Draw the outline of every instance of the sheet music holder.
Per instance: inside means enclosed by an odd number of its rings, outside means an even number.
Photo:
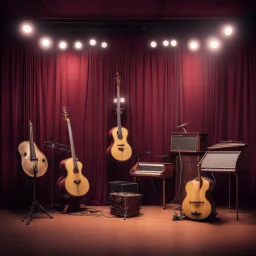
[[[216,144],[207,148],[208,150],[203,157],[200,162],[201,166],[201,172],[210,172],[229,173],[229,211],[230,209],[230,193],[231,189],[230,174],[233,173],[235,174],[236,182],[236,202],[237,222],[238,220],[238,178],[239,174],[245,173],[249,173],[249,153],[243,150],[247,145],[247,143],[240,141],[227,140],[227,141],[221,140]]]
[[[232,148],[241,148],[241,149],[247,146],[247,145],[249,145],[244,142],[240,141],[226,140],[228,141],[222,140],[220,140],[219,143],[213,145],[209,147],[206,148],[210,150],[212,149],[216,150],[217,149],[224,149],[229,148],[229,150]]]

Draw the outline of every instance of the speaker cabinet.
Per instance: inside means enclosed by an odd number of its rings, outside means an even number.
[[[189,132],[191,133],[171,133],[171,152],[193,152],[206,151],[208,142],[208,134],[202,133],[195,133]]]

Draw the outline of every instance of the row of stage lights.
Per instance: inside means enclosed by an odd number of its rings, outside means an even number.
[[[25,22],[20,24],[20,31],[23,35],[30,36],[34,34],[35,32],[35,27],[30,23]],[[221,48],[222,44],[221,40],[217,37],[213,37],[215,38],[210,38],[206,40],[206,44],[209,49],[214,50],[218,50]],[[39,40],[39,45],[44,49],[50,49],[53,45],[53,40],[49,37],[41,37]],[[227,37],[229,37],[234,34],[234,27],[230,25],[226,25],[221,28],[221,35],[223,35]],[[192,51],[196,51],[200,49],[200,41],[196,39],[192,39],[188,41],[188,48]],[[162,46],[165,47],[176,47],[178,46],[178,42],[175,38],[171,40],[165,40],[162,42]],[[60,50],[66,50],[69,46],[68,42],[64,40],[60,40],[57,45]],[[83,42],[81,41],[76,41],[73,45],[74,49],[78,50],[82,50],[84,46]],[[151,41],[150,43],[150,47],[155,48],[159,45],[156,41]],[[90,45],[93,46],[97,45],[97,41],[94,39],[90,39],[89,42]],[[107,48],[108,44],[104,41],[99,44],[103,48]]]
[[[32,23],[24,22],[20,24],[20,32],[25,36],[33,36],[35,33],[35,28]],[[44,49],[50,49],[53,45],[53,40],[51,37],[47,36],[42,36],[44,37],[39,38],[39,46]],[[60,50],[65,50],[69,48],[69,43],[65,40],[60,40],[57,45]],[[83,42],[78,40],[79,41],[75,41],[73,44],[74,49],[78,50],[82,50],[84,47],[84,46]],[[89,42],[90,45],[93,46],[97,45],[97,41],[94,39],[90,39]],[[104,41],[100,43],[100,44],[102,48],[107,48],[108,44]]]
[[[222,44],[221,40],[217,37],[213,37],[206,40],[206,45],[209,49],[214,50],[218,50],[221,48]],[[228,37],[232,36],[234,34],[234,30],[233,26],[229,25],[228,25],[221,27],[221,35]],[[190,39],[188,42],[188,47],[191,51],[195,51],[199,50],[201,45],[199,40],[195,39]],[[178,45],[178,41],[175,39],[171,39],[173,40],[165,40],[162,42],[162,46],[165,47],[177,47]],[[155,48],[159,45],[158,44],[156,41],[151,41],[150,43],[150,47]]]

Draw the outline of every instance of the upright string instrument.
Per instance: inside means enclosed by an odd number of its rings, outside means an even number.
[[[24,141],[20,143],[18,147],[18,151],[21,157],[21,164],[24,171],[28,176],[33,177],[39,177],[43,176],[46,172],[48,168],[48,162],[44,154],[40,151],[35,143],[34,144],[33,137],[33,125],[31,121],[29,121],[29,141]]]
[[[73,137],[72,132],[70,120],[68,113],[65,107],[63,107],[63,115],[67,123],[68,127],[69,136],[71,151],[71,155],[72,157],[61,161],[60,163],[61,175],[57,182],[56,187],[58,193],[60,197],[81,197],[85,195],[88,191],[89,189],[89,183],[87,179],[82,173],[82,162],[78,161],[76,156]]]
[[[120,87],[121,81],[118,71],[116,74],[117,94],[117,126],[112,128],[109,132],[109,136],[110,135],[112,139],[112,143],[111,144],[107,149],[107,154],[109,158],[120,162],[125,161],[131,158],[132,154],[132,150],[131,147],[127,141],[128,134],[128,130],[124,127],[121,126],[121,120],[120,99]]]
[[[200,168],[201,163],[199,163],[197,167],[198,169],[198,177],[188,182],[187,183],[185,187],[186,193],[186,195],[182,203],[182,210],[185,215],[186,216],[191,219],[198,220],[203,220],[214,215],[216,212],[216,207],[213,199],[211,195],[214,187],[214,182],[210,179],[205,177],[201,177],[201,173]]]

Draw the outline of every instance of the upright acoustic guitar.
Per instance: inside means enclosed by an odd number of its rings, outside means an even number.
[[[56,185],[57,192],[60,197],[70,198],[71,197],[81,197],[85,195],[88,191],[89,189],[89,183],[87,179],[82,173],[82,164],[81,162],[77,160],[75,150],[72,132],[70,120],[69,116],[65,107],[63,107],[63,115],[67,123],[68,127],[69,136],[71,149],[71,153],[72,157],[61,161],[60,163],[61,175]]]
[[[202,220],[206,219],[211,216],[213,216],[216,212],[216,208],[215,203],[211,195],[212,195],[212,191],[214,187],[214,184],[212,180],[205,177],[201,177],[200,164],[200,162],[197,167],[198,169],[198,177],[188,182],[187,183],[185,187],[186,193],[186,195],[182,203],[182,210],[185,215],[186,216],[191,219],[198,220]]]
[[[21,164],[24,171],[28,176],[33,177],[39,177],[43,176],[46,172],[48,168],[48,162],[45,156],[38,148],[33,139],[33,125],[31,121],[29,121],[29,141],[24,141],[19,144],[18,149],[19,153],[21,157]]]
[[[112,139],[112,143],[111,144],[107,149],[107,154],[110,159],[115,160],[120,162],[125,161],[131,158],[132,154],[132,150],[131,147],[127,141],[128,134],[128,130],[124,127],[121,126],[121,121],[120,100],[120,87],[121,81],[118,71],[116,74],[117,94],[117,126],[112,128],[109,132],[109,136],[110,135]]]

